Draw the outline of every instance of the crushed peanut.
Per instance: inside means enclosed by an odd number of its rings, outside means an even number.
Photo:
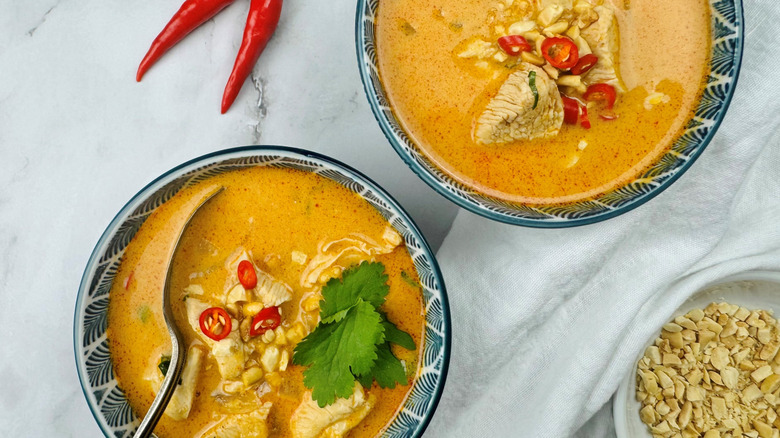
[[[769,311],[750,309],[722,302],[709,304],[705,309],[695,309],[664,325],[660,335],[638,362],[636,395],[642,406],[639,412],[641,421],[647,424],[654,438],[687,438],[694,437],[715,438],[780,438],[780,354],[780,327]]]

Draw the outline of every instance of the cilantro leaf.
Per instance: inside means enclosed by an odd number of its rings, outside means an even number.
[[[401,330],[394,324],[387,319],[386,315],[382,314],[383,318],[384,333],[386,341],[394,343],[408,350],[415,350],[416,346],[411,336],[407,333]]]
[[[320,304],[320,316],[323,321],[328,320],[333,316],[337,317],[334,321],[338,321],[337,314],[354,305],[359,298],[378,308],[382,305],[389,290],[387,283],[388,277],[384,273],[384,265],[380,263],[363,262],[359,265],[345,270],[340,280],[335,278],[331,279],[322,289],[323,300]]]
[[[396,383],[407,384],[406,371],[402,363],[393,354],[387,342],[380,345],[377,351],[377,360],[367,375],[358,376],[358,379],[365,388],[371,388],[371,380],[376,380],[379,386],[383,388],[395,388]]]
[[[328,324],[341,321],[347,314],[350,310],[354,308],[354,305],[337,312],[326,318],[320,320],[322,324]]]
[[[332,404],[336,398],[348,398],[352,395],[356,379],[366,388],[370,388],[375,379],[381,387],[394,388],[397,383],[408,384],[407,371],[402,363],[393,355],[390,342],[412,351],[416,348],[413,338],[387,319],[386,314],[379,309],[389,291],[388,278],[381,263],[364,262],[359,265],[346,270],[340,279],[331,279],[322,289],[323,299],[320,303],[320,324],[296,346],[292,360],[294,364],[308,367],[304,372],[304,385],[312,390],[312,398],[322,407]]]
[[[371,303],[358,298],[356,304],[348,310],[338,323],[320,324],[300,343],[296,346],[292,363],[309,366],[304,372],[304,385],[312,390],[312,398],[322,407],[333,403],[336,397],[347,398],[352,395],[355,378],[353,374],[366,374],[371,370],[378,357],[377,344],[384,342],[384,328],[381,315]]]

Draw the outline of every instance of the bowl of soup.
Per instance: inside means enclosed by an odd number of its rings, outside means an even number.
[[[336,437],[421,436],[436,407],[446,379],[450,350],[450,320],[445,288],[436,260],[417,226],[396,201],[374,182],[348,166],[313,152],[277,146],[253,146],[225,150],[191,160],[170,170],[146,186],[121,209],[100,238],[88,262],[79,288],[74,321],[74,346],[78,373],[86,400],[103,434],[113,437],[132,437],[160,388],[171,363],[171,342],[162,312],[162,293],[170,258],[180,232],[184,231],[172,262],[169,293],[176,325],[181,329],[186,353],[183,369],[172,398],[154,431],[157,437]],[[185,229],[187,218],[200,198],[221,187],[221,191],[199,209]]]
[[[417,175],[443,196],[477,214],[506,223],[537,227],[562,227],[593,223],[633,209],[660,193],[688,169],[709,143],[723,118],[733,94],[741,62],[743,26],[742,6],[739,0],[514,0],[439,1],[427,0],[358,0],[356,38],[359,67],[367,98],[381,128],[395,150]]]

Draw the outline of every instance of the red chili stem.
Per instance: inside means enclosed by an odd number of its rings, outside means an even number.
[[[137,73],[136,80],[140,81],[148,69],[165,53],[193,30],[215,15],[224,8],[236,0],[186,0],[174,15],[161,32],[155,39],[140,64]]]
[[[233,103],[246,79],[250,74],[259,57],[276,29],[282,11],[282,0],[251,0],[249,11],[241,45],[223,95],[221,110],[223,114],[228,110]]]

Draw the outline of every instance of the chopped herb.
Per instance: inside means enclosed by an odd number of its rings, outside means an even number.
[[[185,301],[189,298],[189,294],[185,294],[182,298],[182,301],[185,302],[187,302]]]
[[[417,372],[417,360],[416,358],[409,361],[405,361],[403,362],[406,372],[406,376],[408,380],[413,380]]]
[[[421,289],[421,285],[408,273],[406,271],[402,271],[401,276],[402,280],[412,287],[417,289]]]
[[[400,27],[406,36],[411,36],[415,34],[416,34],[416,29],[408,22],[404,20],[402,20]]]
[[[158,369],[159,369],[163,376],[167,375],[171,360],[171,356],[167,355],[163,355],[165,356],[162,356],[158,365]]]
[[[331,404],[338,398],[350,398],[356,380],[368,389],[375,379],[380,387],[393,388],[398,383],[407,384],[406,371],[402,363],[391,353],[390,342],[408,349],[415,349],[415,344],[410,335],[397,328],[379,309],[389,291],[384,266],[380,263],[363,262],[358,266],[346,270],[341,279],[331,279],[322,289],[323,298],[320,309],[321,323],[295,347],[293,363],[309,367],[304,372],[304,385],[312,390],[312,397],[321,408]]]
[[[537,106],[539,98],[539,94],[536,85],[536,72],[534,71],[530,71],[528,75],[529,79],[529,85],[532,92],[534,96],[534,103],[532,109],[535,109]]]
[[[462,29],[464,24],[456,22],[451,22],[449,25],[450,30],[451,30],[454,32],[460,32]]]
[[[170,366],[171,360],[171,356],[167,355],[162,355],[160,361],[158,365],[158,368],[163,375],[164,376],[166,376]],[[181,376],[177,382],[178,386],[182,384],[182,381]]]
[[[150,309],[147,305],[143,305],[138,308],[138,316],[142,323],[146,323],[151,319],[152,315],[152,313]]]

